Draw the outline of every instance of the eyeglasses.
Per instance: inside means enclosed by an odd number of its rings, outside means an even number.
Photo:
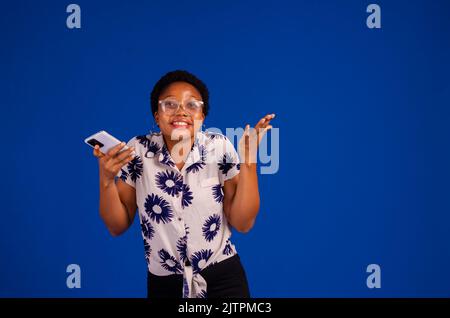
[[[159,105],[161,106],[161,109],[165,114],[172,115],[177,113],[182,104],[178,100],[171,98],[170,98],[163,100],[159,101]],[[203,107],[204,103],[205,102],[193,99],[191,99],[184,103],[184,110],[191,115],[195,115],[201,112],[202,112]]]

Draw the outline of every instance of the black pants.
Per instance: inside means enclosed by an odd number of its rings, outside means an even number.
[[[207,298],[249,298],[250,296],[248,284],[245,272],[238,255],[233,256],[216,264],[208,266],[199,273],[205,280],[207,284]],[[166,276],[158,276],[148,272],[147,286],[148,298],[182,298],[183,276],[179,274],[175,274]]]

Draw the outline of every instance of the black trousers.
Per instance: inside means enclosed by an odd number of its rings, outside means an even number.
[[[229,258],[218,263],[211,265],[200,271],[200,275],[204,278],[207,284],[207,298],[249,298],[250,296],[248,284],[245,272],[237,254]],[[183,276],[179,274],[175,274],[166,276],[158,276],[148,272],[147,285],[148,298],[152,299],[157,298],[182,298]]]

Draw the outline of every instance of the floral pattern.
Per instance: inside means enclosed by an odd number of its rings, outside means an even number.
[[[204,222],[202,229],[204,238],[205,238],[207,242],[212,241],[217,234],[220,228],[221,223],[220,216],[216,214],[215,214],[211,216]]]
[[[160,222],[165,223],[169,223],[172,219],[174,215],[171,207],[169,203],[161,197],[154,194],[150,194],[146,199],[145,205],[145,210],[150,218],[154,221],[159,224]]]
[[[127,145],[135,147],[136,156],[133,160],[121,168],[116,176],[136,189],[136,202],[140,218],[140,228],[142,233],[145,256],[149,271],[156,275],[183,274],[184,286],[192,286],[192,282],[186,282],[184,272],[190,264],[194,274],[198,274],[205,268],[228,258],[236,254],[236,249],[229,239],[231,235],[231,227],[224,214],[223,207],[225,196],[223,189],[224,182],[234,177],[239,171],[238,155],[232,146],[224,148],[224,143],[230,143],[226,137],[220,134],[207,134],[201,131],[196,138],[188,158],[197,158],[196,162],[180,169],[174,164],[161,134],[152,134],[134,137]],[[195,297],[206,297],[208,290],[203,288],[192,291],[191,295]],[[213,155],[219,157],[219,162],[210,163],[207,159]],[[212,182],[202,182],[210,178]],[[180,285],[180,294],[184,291]]]

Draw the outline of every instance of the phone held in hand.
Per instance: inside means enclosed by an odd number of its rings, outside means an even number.
[[[99,145],[99,150],[104,154],[105,154],[111,149],[118,145],[121,141],[113,136],[107,132],[103,130],[102,130],[90,136],[85,139],[85,143],[89,145],[93,148],[97,145]],[[120,152],[121,152],[129,148],[126,144]],[[134,150],[131,155],[135,155]]]

